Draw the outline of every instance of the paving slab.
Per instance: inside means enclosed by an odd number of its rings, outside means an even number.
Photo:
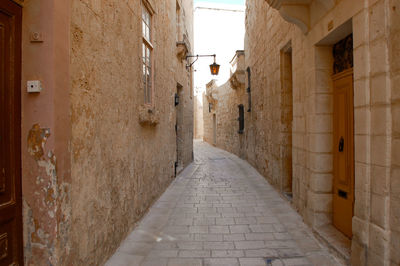
[[[155,204],[151,208],[106,264],[107,266],[184,265],[188,266],[221,265],[244,265],[248,266],[269,265],[342,265],[340,261],[320,242],[315,238],[311,230],[302,222],[302,218],[278,192],[248,163],[234,155],[199,141],[194,142],[194,162],[181,172]]]

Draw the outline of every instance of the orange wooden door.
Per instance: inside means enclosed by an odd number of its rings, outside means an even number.
[[[353,114],[353,71],[350,69],[333,76],[334,92],[334,111],[333,134],[334,175],[333,190],[333,222],[334,226],[348,237],[352,238],[352,224],[354,197],[354,142],[353,123],[354,119]]]
[[[21,118],[20,92],[21,72],[21,7],[9,0],[1,0],[0,3],[0,265],[23,265],[22,244],[22,219],[21,178],[21,161],[20,156],[21,152],[20,145]]]

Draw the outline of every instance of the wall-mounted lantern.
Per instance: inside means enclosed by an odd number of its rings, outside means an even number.
[[[214,57],[214,63],[210,65],[210,66],[211,75],[218,75],[219,71],[220,65],[216,63],[216,54],[212,54],[214,55],[190,55],[186,56],[186,61],[189,58],[197,58],[191,63],[186,65],[187,70],[188,69],[192,67],[191,66],[200,58],[198,57]]]
[[[178,93],[175,93],[174,101],[175,105],[175,106],[179,105],[179,97]]]
[[[214,63],[210,65],[210,70],[212,75],[218,75],[220,66],[219,64],[216,64],[215,60],[215,56],[214,59]]]

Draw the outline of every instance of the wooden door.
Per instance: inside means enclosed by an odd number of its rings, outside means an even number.
[[[21,75],[20,71],[21,67],[21,7],[9,0],[0,0],[0,7],[0,225],[0,265],[23,265],[22,244],[21,171],[20,127],[21,121],[20,89]]]
[[[333,76],[334,92],[334,105],[333,142],[334,164],[333,204],[333,225],[351,239],[352,236],[352,223],[354,199],[354,157],[353,108],[353,70],[349,69]]]

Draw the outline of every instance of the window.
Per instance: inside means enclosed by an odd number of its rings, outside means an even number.
[[[248,96],[248,103],[249,107],[247,111],[247,112],[251,112],[251,72],[250,67],[247,67],[247,68],[246,72],[247,70],[248,84],[247,90]]]
[[[176,40],[178,43],[181,39],[181,9],[179,4],[177,0],[176,3]]]
[[[143,4],[142,11],[142,36],[143,42],[142,46],[143,64],[143,71],[144,93],[144,102],[149,105],[152,101],[152,75],[153,77],[152,70],[152,53],[153,47],[151,43],[152,41],[151,36],[152,38],[151,26],[152,28],[151,21],[151,14],[148,8]]]
[[[239,128],[238,132],[239,134],[243,134],[244,130],[244,107],[241,103],[239,106],[238,104],[239,112],[239,119],[238,117],[239,124]]]

